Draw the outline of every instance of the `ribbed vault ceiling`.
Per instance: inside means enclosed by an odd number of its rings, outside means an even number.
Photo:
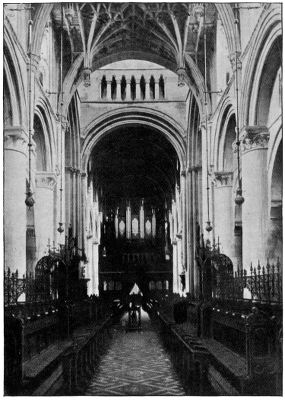
[[[168,63],[175,66],[175,69],[183,64],[185,53],[191,54],[197,63],[203,51],[202,40],[205,27],[211,32],[214,26],[217,14],[215,5],[211,3],[205,4],[205,10],[203,3],[63,3],[63,24],[65,32],[65,56],[70,55],[71,62],[80,54],[84,54],[84,67],[90,67],[100,59],[119,53],[137,50],[149,55],[145,58],[149,60],[152,54],[154,58],[159,55]],[[53,8],[52,15],[56,27],[61,27],[61,3],[56,3]]]

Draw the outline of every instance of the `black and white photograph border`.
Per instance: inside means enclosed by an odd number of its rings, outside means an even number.
[[[282,105],[283,14],[282,3],[231,2],[61,2],[7,2],[3,4],[3,265],[3,396],[208,396],[283,396],[283,292],[283,234],[282,225],[283,173]]]

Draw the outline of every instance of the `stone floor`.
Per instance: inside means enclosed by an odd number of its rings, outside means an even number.
[[[142,311],[142,331],[126,331],[125,327],[127,320],[127,315],[124,315],[120,322],[120,324],[114,327],[114,333],[112,341],[108,350],[102,358],[98,370],[92,379],[84,395],[97,396],[186,396],[186,394],[174,370],[169,356],[165,350],[155,329],[152,325],[148,314]]]

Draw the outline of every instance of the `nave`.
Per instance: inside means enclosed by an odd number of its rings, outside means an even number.
[[[141,330],[130,331],[126,329],[128,322],[128,312],[125,313],[118,324],[113,327],[113,336],[109,347],[106,353],[102,358],[97,371],[91,379],[90,383],[84,395],[92,396],[182,396],[187,394],[183,388],[175,371],[171,362],[170,356],[166,351],[160,339],[156,328],[153,324],[148,314],[142,310],[141,321]]]

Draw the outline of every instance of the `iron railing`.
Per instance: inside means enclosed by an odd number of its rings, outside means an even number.
[[[282,273],[279,258],[276,264],[267,262],[266,266],[261,267],[259,262],[256,268],[251,265],[249,275],[246,270],[238,269],[238,271],[234,273],[222,274],[217,274],[215,284],[213,287],[213,298],[227,300],[248,298],[252,300],[270,303],[282,303]]]

